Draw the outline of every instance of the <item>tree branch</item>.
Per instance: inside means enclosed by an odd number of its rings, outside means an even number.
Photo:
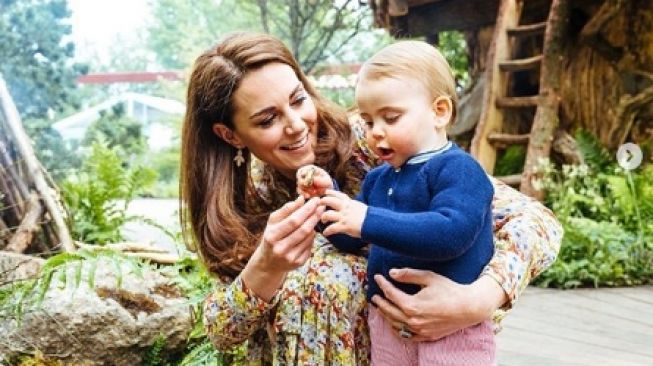
[[[268,1],[266,0],[257,0],[257,4],[258,4],[261,22],[264,32],[270,34],[270,31],[268,19],[269,10],[268,5]]]
[[[639,111],[644,107],[646,107],[653,103],[653,85],[635,95],[623,95],[618,106],[617,105],[616,121],[624,121],[616,126],[623,131],[622,135],[619,141],[619,144],[623,144],[628,136],[630,132]]]
[[[581,42],[588,44],[606,59],[612,62],[617,62],[623,55],[623,48],[612,46],[603,36],[601,33],[607,23],[615,17],[623,7],[627,0],[609,0],[604,2],[596,13],[584,26],[580,34]]]
[[[25,251],[30,244],[32,240],[34,232],[38,229],[38,220],[43,212],[43,208],[39,201],[38,195],[33,191],[29,196],[26,209],[26,213],[10,241],[5,250],[17,253],[21,253]]]

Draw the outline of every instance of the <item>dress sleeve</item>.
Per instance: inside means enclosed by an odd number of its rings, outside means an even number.
[[[495,254],[482,273],[492,277],[502,286],[509,299],[502,310],[509,310],[530,281],[550,266],[556,259],[562,238],[563,230],[561,225],[550,210],[541,203],[515,190],[492,177],[495,193],[493,204]]]
[[[279,301],[279,292],[275,295],[271,301],[266,302],[255,295],[250,289],[246,287],[239,275],[234,281],[228,284],[219,283],[216,289],[208,295],[204,302],[204,324],[207,334],[218,350],[226,350],[233,346],[243,342],[259,330],[265,328],[273,309]]]

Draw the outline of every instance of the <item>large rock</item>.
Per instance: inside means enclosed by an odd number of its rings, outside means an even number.
[[[40,270],[44,262],[45,261],[41,258],[5,251],[0,251],[0,286],[16,281],[32,278],[36,276]]]
[[[47,356],[76,364],[105,365],[138,365],[149,346],[161,335],[165,340],[165,350],[172,352],[183,347],[192,325],[187,299],[181,296],[169,279],[154,271],[146,270],[140,275],[134,273],[129,265],[122,265],[122,275],[118,276],[114,262],[102,261],[84,262],[80,287],[75,286],[75,265],[68,266],[66,283],[61,282],[61,277],[56,274],[41,306],[26,313],[20,324],[12,313],[0,313],[0,333],[3,339],[0,343],[0,360],[15,353],[32,353],[37,349]],[[96,265],[95,286],[91,289],[87,283],[88,271],[92,265]],[[119,276],[123,282],[118,286]]]

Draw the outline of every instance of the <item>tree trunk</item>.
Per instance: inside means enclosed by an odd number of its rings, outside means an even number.
[[[639,143],[653,140],[653,3],[649,0],[607,0],[594,6],[573,9],[571,24],[589,16],[589,20],[579,29],[577,34],[572,34],[567,49],[562,81],[561,123],[568,132],[580,127],[598,137],[602,144],[613,150],[626,141],[633,141]]]
[[[641,143],[653,141],[653,0],[588,0],[570,2],[569,29],[561,46],[560,109],[558,115],[561,129],[572,135],[578,129],[584,129],[598,138],[601,144],[614,151],[624,142],[631,141],[646,147]],[[489,30],[484,28],[466,33],[470,63],[470,75],[474,78],[485,69],[485,55],[491,39],[482,35]],[[526,121],[533,115],[524,114],[518,117],[525,121],[514,121],[515,126]],[[653,144],[649,144],[649,154],[653,156]],[[513,87],[520,87],[519,83]]]

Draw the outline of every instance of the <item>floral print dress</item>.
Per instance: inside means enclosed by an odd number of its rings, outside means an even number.
[[[204,322],[208,335],[218,349],[227,351],[235,347],[245,347],[247,364],[256,366],[279,365],[369,365],[370,342],[368,333],[365,295],[366,261],[364,257],[339,252],[321,235],[317,233],[311,258],[301,267],[289,273],[282,287],[269,303],[261,300],[244,284],[240,276],[230,283],[218,283],[217,288],[207,296],[204,306]],[[492,178],[495,191],[493,206],[495,241],[495,254],[482,273],[492,277],[501,285],[510,300],[504,307],[496,312],[494,319],[498,332],[500,322],[531,279],[552,264],[556,257],[562,237],[562,228],[551,212],[541,204]],[[357,138],[355,155],[363,168],[376,164],[365,143],[362,124],[354,122],[353,129]]]

